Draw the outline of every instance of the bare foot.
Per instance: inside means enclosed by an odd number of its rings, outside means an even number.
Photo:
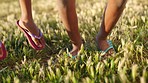
[[[80,50],[80,47],[73,47],[73,48],[70,53],[70,54],[74,56],[77,55]]]
[[[70,53],[71,55],[76,56],[80,50],[81,48],[82,42],[80,42],[80,43],[76,45],[72,44],[73,48]]]

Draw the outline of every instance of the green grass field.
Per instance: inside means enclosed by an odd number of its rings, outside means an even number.
[[[117,51],[116,57],[107,59],[103,61],[100,60],[96,45],[94,39],[99,29],[101,21],[101,17],[103,13],[104,8],[107,1],[105,0],[77,0],[77,10],[79,22],[79,26],[80,32],[85,42],[77,59],[73,60],[67,57],[66,54],[71,48],[71,44],[68,36],[56,10],[56,4],[55,0],[33,0],[33,13],[35,22],[42,31],[45,37],[46,43],[46,48],[40,51],[36,51],[31,48],[28,43],[22,32],[19,30],[15,24],[20,17],[20,10],[18,0],[0,0],[0,40],[4,42],[8,51],[8,55],[6,59],[0,62],[0,83],[62,83],[122,83],[148,83],[148,0],[129,0],[125,9],[120,19],[115,27],[112,31],[109,37],[113,42]]]

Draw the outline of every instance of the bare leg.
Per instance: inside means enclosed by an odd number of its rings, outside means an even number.
[[[99,31],[97,36],[96,38],[98,46],[99,49],[104,50],[108,48],[109,46],[107,42],[107,37],[111,31],[112,29],[115,25],[122,13],[124,8],[127,1],[128,0],[108,0],[108,3],[104,12],[104,13],[101,25],[100,31]]]
[[[71,40],[73,48],[71,52],[72,55],[76,55],[80,49],[82,42],[80,34],[78,30],[78,22],[75,6],[75,0],[57,0],[58,4],[58,8],[60,15],[61,18],[63,22],[66,27],[67,32]]]
[[[21,9],[21,18],[19,22],[19,25],[24,28],[28,30],[33,34],[37,36],[39,36],[39,30],[35,23],[34,22],[32,16],[31,4],[31,0],[19,0],[20,5]],[[36,39],[32,37],[32,38],[36,45],[39,45],[37,46],[42,47],[42,43],[41,45],[40,42],[44,42],[42,37],[41,40]]]

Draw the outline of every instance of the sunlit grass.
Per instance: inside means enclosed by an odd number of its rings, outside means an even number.
[[[104,82],[108,83],[128,83],[133,82],[133,83],[137,82],[146,83],[148,80],[148,19],[148,1],[140,0],[128,0],[128,2],[124,12],[119,21],[113,30],[109,37],[113,42],[117,51],[116,56],[102,61],[98,55],[99,55],[94,39],[100,27],[101,19],[105,5],[106,0],[101,1],[93,0],[78,0],[76,6],[77,4],[77,10],[79,22],[79,26],[80,32],[85,42],[79,54],[77,59],[74,60],[67,57],[67,53],[71,48],[71,44],[68,37],[64,27],[60,19],[56,9],[56,4],[54,0],[42,0],[38,1],[34,0],[33,3],[33,14],[35,22],[44,34],[46,42],[47,43],[46,48],[41,51],[36,51],[31,48],[28,44],[27,40],[19,30],[15,24],[15,23],[20,17],[20,11],[19,4],[17,0],[9,1],[11,0],[0,0],[0,10],[1,8],[0,17],[0,38],[5,44],[8,52],[8,56],[5,60],[0,62],[0,83],[9,83],[13,82],[18,83],[24,83],[28,82],[37,83],[49,83],[47,82],[56,83],[61,83],[59,82],[66,83],[100,83]]]

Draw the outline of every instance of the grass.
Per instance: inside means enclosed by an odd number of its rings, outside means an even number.
[[[80,32],[86,44],[83,45],[80,53],[78,59],[74,60],[70,59],[66,56],[67,50],[71,50],[71,44],[68,37],[64,27],[60,20],[59,16],[55,7],[56,5],[55,0],[47,0],[33,1],[33,10],[34,20],[40,29],[44,32],[46,43],[47,43],[46,48],[41,51],[36,51],[31,48],[28,44],[26,39],[14,23],[20,18],[20,11],[19,4],[17,0],[9,1],[11,0],[0,0],[0,7],[1,11],[0,16],[0,39],[5,42],[6,47],[8,52],[8,55],[6,59],[0,62],[0,83],[31,83],[29,82],[36,83],[69,83],[105,83],[103,82],[110,83],[144,83],[148,82],[148,21],[148,1],[140,0],[129,0],[125,9],[119,21],[113,30],[109,37],[113,42],[117,51],[116,57],[108,59],[101,61],[98,55],[97,49],[95,43],[94,38],[98,32],[101,21],[101,17],[104,9],[106,0],[101,2],[94,0],[81,0],[77,1],[77,10],[79,22],[79,26]]]

